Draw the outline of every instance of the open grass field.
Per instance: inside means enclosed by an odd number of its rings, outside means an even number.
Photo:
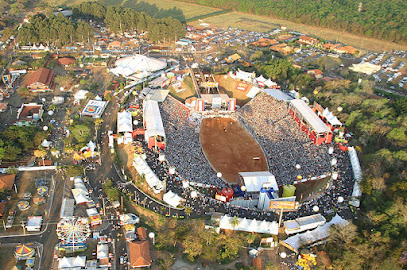
[[[240,124],[229,118],[207,118],[202,120],[200,135],[203,150],[205,153],[208,160],[217,171],[222,173],[224,179],[232,184],[237,182],[239,172],[262,171],[267,171],[268,167],[266,159],[260,147],[254,138]],[[259,157],[259,160],[254,160],[253,157]]]
[[[204,22],[221,27],[227,27],[229,26],[244,29],[255,31],[266,32],[276,28],[276,25],[284,25],[288,27],[288,29],[315,36],[328,40],[333,41],[337,40],[338,42],[353,46],[361,49],[377,51],[390,50],[394,49],[399,50],[405,50],[406,47],[395,43],[362,37],[344,32],[336,31],[329,29],[301,24],[299,24],[283,20],[238,12],[231,12],[229,13],[204,19]]]
[[[184,3],[168,0],[105,0],[105,5],[118,5],[135,9],[137,11],[144,11],[149,15],[156,18],[172,17],[178,19],[183,22],[200,18],[200,16],[214,14],[218,13],[221,10],[219,9],[208,7],[192,4]]]

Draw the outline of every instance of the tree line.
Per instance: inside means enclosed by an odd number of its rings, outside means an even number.
[[[407,1],[379,0],[358,1],[346,0],[320,0],[316,1],[302,0],[283,0],[279,1],[267,0],[177,0],[180,1],[198,4],[225,9],[232,9],[238,11],[259,15],[269,16],[305,24],[324,27],[341,31],[345,31],[356,34],[395,42],[405,44],[407,43]]]
[[[124,8],[120,6],[109,6],[107,7],[100,3],[96,2],[87,2],[74,6],[73,9],[74,17],[79,18],[90,19],[105,23],[106,27],[115,33],[122,33],[128,31],[136,31],[140,33],[147,32],[148,34],[148,38],[153,42],[169,42],[174,41],[184,36],[186,32],[185,27],[180,21],[172,18],[171,17],[159,19],[153,18],[148,15],[144,12],[138,12],[130,8]]]
[[[58,47],[74,43],[75,42],[89,42],[93,39],[94,31],[88,23],[82,20],[75,21],[71,19],[65,18],[62,14],[46,16],[43,14],[37,14],[30,18],[29,23],[25,23],[19,30],[17,39],[20,45],[29,45],[42,43],[43,44],[50,45]]]

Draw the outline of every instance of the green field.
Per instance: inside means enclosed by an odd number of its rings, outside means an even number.
[[[279,28],[280,25],[285,25],[290,30],[298,31],[299,32],[332,41],[336,40],[341,43],[363,49],[377,51],[390,50],[394,49],[399,50],[405,50],[405,46],[399,45],[395,43],[363,37],[343,32],[335,31],[330,29],[294,23],[284,20],[238,12],[231,12],[229,13],[204,19],[204,22],[221,27],[234,27],[254,31],[267,32],[273,29]]]
[[[135,9],[137,11],[144,11],[149,15],[156,18],[162,18],[170,16],[184,22],[187,21],[198,19],[202,16],[206,16],[215,15],[221,11],[220,9],[185,3],[168,0],[106,0],[103,2],[107,5],[122,5],[123,7],[127,7]]]

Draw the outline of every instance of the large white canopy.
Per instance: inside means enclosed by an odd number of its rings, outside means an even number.
[[[182,199],[179,195],[176,194],[171,191],[168,191],[167,193],[163,195],[163,201],[175,208],[179,205]]]
[[[243,179],[247,192],[259,192],[265,183],[270,183],[274,190],[278,190],[278,185],[275,178],[273,174],[268,171],[260,171],[256,172],[239,172],[239,174]]]
[[[145,126],[145,137],[147,141],[150,137],[162,136],[161,137],[165,138],[165,133],[163,125],[160,111],[158,106],[158,102],[153,100],[148,100],[143,102],[143,114]]]
[[[86,256],[79,256],[75,257],[64,257],[59,259],[58,268],[59,269],[67,269],[65,268],[72,269],[81,269],[81,268],[86,266]]]
[[[294,220],[289,220],[284,222],[285,231],[287,235],[313,229],[326,223],[326,219],[320,214],[314,214],[316,215],[307,216],[298,218]]]
[[[125,57],[118,59],[115,63],[115,68],[110,69],[110,72],[117,76],[128,77],[132,75],[142,74],[141,78],[142,77],[146,77],[152,73],[159,70],[163,69],[167,66],[166,62],[159,59],[149,57],[142,55],[135,55],[131,56]],[[141,76],[136,76],[139,77]]]
[[[336,126],[342,126],[342,124],[338,119],[336,116],[334,116],[332,112],[327,108],[325,108],[322,114],[327,120],[331,125]]]
[[[133,131],[133,127],[132,118],[131,112],[124,111],[122,112],[118,112],[117,117],[117,133],[126,132],[131,132]]]
[[[76,203],[77,204],[87,203],[89,200],[88,194],[87,194],[82,190],[84,189],[72,189],[72,193]]]
[[[98,244],[97,247],[97,259],[101,259],[108,258],[109,249],[108,248],[107,244]]]
[[[160,193],[164,188],[163,184],[160,180],[151,169],[145,161],[146,160],[142,159],[140,156],[136,156],[133,161],[133,165],[136,169],[139,174],[140,175],[144,175],[147,183],[153,190],[156,194]]]
[[[340,217],[337,213],[333,219],[329,222],[322,226],[318,227],[314,230],[292,236],[283,241],[284,242],[292,247],[296,250],[298,251],[302,244],[303,245],[311,244],[324,239],[328,237],[329,235],[329,228],[333,225],[338,225],[343,226],[348,224],[349,222]]]
[[[320,134],[323,133],[327,132],[330,130],[328,128],[324,123],[304,101],[300,99],[295,99],[290,101],[291,103],[303,117],[306,121],[315,131],[316,132]]]
[[[225,215],[221,217],[219,226],[221,229],[242,231],[251,232],[271,234],[278,235],[278,226],[277,222],[273,221],[274,222],[270,222],[263,220],[264,221],[254,219],[238,218],[232,217]],[[235,225],[234,219],[238,220]]]

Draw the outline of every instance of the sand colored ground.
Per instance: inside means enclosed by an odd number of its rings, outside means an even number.
[[[228,118],[207,118],[202,121],[200,137],[203,149],[209,161],[215,169],[217,171],[222,173],[224,179],[231,183],[237,183],[238,172],[251,171],[264,171],[268,170],[267,163],[263,153],[260,147],[251,135],[238,123]],[[253,160],[254,157],[259,157],[261,160]]]
[[[219,84],[219,89],[222,94],[226,94],[230,97],[236,98],[236,101],[237,105],[242,106],[252,99],[250,99],[245,95],[250,91],[251,87],[250,85],[245,91],[244,91],[236,89],[237,85],[239,81],[234,79],[227,75],[214,75],[215,79]]]

